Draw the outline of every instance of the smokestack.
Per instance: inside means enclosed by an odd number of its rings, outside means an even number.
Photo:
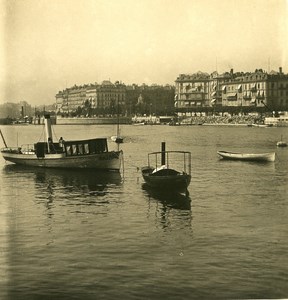
[[[50,153],[49,143],[53,143],[52,131],[51,126],[51,121],[50,116],[49,114],[45,114],[44,117],[45,119],[44,120],[46,132],[46,135],[48,147],[48,153]]]
[[[282,67],[279,67],[279,74],[282,74]]]

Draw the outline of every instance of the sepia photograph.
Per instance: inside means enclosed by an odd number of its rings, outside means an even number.
[[[123,299],[127,300],[248,299],[288,299],[288,19],[288,0],[0,0],[0,300],[104,300]]]

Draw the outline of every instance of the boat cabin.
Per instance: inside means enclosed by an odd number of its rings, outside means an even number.
[[[64,153],[68,156],[86,155],[98,153],[108,152],[107,138],[98,138],[96,139],[83,140],[67,141],[63,142],[63,146],[60,145],[60,143],[49,143],[49,152],[46,142],[39,142],[34,144],[35,154],[36,152],[37,157],[44,157],[47,153],[54,154]]]
[[[85,140],[77,141],[70,141],[64,142],[64,150],[67,156],[82,155],[86,155],[99,153],[108,152],[107,138],[98,138],[96,139]]]

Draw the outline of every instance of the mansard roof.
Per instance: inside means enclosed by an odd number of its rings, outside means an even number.
[[[114,86],[114,84],[109,81],[111,80],[104,80],[102,83],[102,85],[109,86]]]
[[[209,74],[204,72],[198,71],[197,73],[191,74],[180,74],[177,79],[176,81],[187,80],[206,80],[210,78],[210,75]]]

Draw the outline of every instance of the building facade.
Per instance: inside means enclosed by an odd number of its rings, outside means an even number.
[[[117,112],[117,106],[121,107],[125,106],[126,100],[126,92],[125,85],[120,83],[118,81],[114,84],[107,80],[102,82],[102,84],[92,84],[80,86],[75,85],[71,88],[60,91],[56,94],[56,113],[64,114],[68,114],[72,112],[81,112],[84,108],[91,111],[93,110],[99,113],[108,112]]]
[[[204,107],[208,105],[210,99],[209,95],[211,87],[210,83],[211,79],[210,78],[210,74],[206,73],[199,72],[194,74],[180,74],[176,80],[175,93],[175,109],[185,109],[189,110],[191,108],[200,107]]]
[[[257,108],[265,107],[271,110],[288,110],[288,75],[283,73],[281,66],[278,72],[273,71],[268,73],[260,69],[252,73],[234,73],[232,68],[230,72],[219,75],[216,71],[210,75],[206,73],[197,73],[193,75],[186,75],[182,74],[176,79],[175,98],[175,109],[181,111],[192,111],[200,107],[226,107]]]

